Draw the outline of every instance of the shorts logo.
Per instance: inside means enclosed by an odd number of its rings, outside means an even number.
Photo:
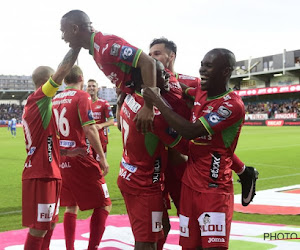
[[[130,62],[133,62],[134,56],[136,52],[136,49],[132,48],[133,47],[123,46],[121,50],[120,57],[122,60]]]
[[[159,232],[161,231],[163,227],[162,224],[162,220],[163,212],[161,211],[153,211],[152,214],[152,232]]]
[[[180,226],[180,236],[185,237],[189,237],[189,217],[184,216],[180,214],[179,216]]]
[[[225,213],[215,212],[205,212],[201,214],[201,215],[198,219],[199,224],[202,236],[226,236],[226,228],[225,217]]]
[[[225,242],[225,239],[223,238],[209,238],[208,241],[208,243],[220,242],[223,243]]]
[[[52,153],[53,143],[52,136],[48,136],[47,140],[48,150],[48,161],[51,162],[52,162],[53,158],[52,157]]]
[[[114,43],[112,46],[110,51],[110,55],[114,56],[118,56],[119,50],[121,46],[120,44]]]
[[[220,106],[218,109],[217,113],[221,115],[222,117],[226,118],[230,117],[230,116],[232,113],[232,111],[231,111],[227,108],[223,106]]]
[[[38,214],[37,221],[40,222],[48,222],[52,221],[52,218],[54,213],[55,207],[55,203],[50,203],[52,204],[38,204]]]
[[[103,184],[102,185],[102,189],[104,193],[104,197],[107,198],[109,198],[109,194],[107,184],[105,183]]]
[[[211,154],[212,158],[211,165],[210,174],[211,172],[210,176],[213,180],[217,180],[219,176],[219,172],[221,160],[221,155],[217,152],[213,152],[215,153]]]

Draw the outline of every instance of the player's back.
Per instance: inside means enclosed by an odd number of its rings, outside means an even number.
[[[91,98],[89,94],[81,90],[76,89],[72,88],[68,88],[54,97],[53,100],[53,109],[60,134],[60,146],[67,149],[77,147],[87,147],[87,141],[82,127],[86,125],[94,123],[91,107]]]

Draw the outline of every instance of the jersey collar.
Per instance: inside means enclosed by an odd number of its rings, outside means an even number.
[[[91,36],[90,41],[90,48],[89,53],[90,55],[94,56],[94,38],[96,34],[97,33],[93,33]]]
[[[219,95],[211,97],[207,97],[207,100],[210,100],[219,99],[223,97],[229,93],[232,92],[232,89],[230,89],[225,92]]]

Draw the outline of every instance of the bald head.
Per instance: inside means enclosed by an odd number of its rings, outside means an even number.
[[[80,25],[87,23],[90,23],[90,19],[88,15],[84,12],[80,10],[71,10],[62,17],[62,19],[65,19],[69,24],[73,24]]]
[[[55,72],[51,67],[45,66],[40,66],[34,70],[32,74],[32,78],[33,82],[35,85],[36,89],[37,89],[45,83],[46,83],[50,76],[54,74]]]
[[[214,54],[220,58],[218,59],[221,59],[224,66],[227,67],[231,68],[231,70],[232,72],[235,66],[236,62],[236,61],[234,53],[227,49],[221,48],[216,48],[208,52]]]

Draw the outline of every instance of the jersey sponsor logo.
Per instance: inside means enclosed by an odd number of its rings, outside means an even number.
[[[230,116],[232,113],[232,111],[231,111],[227,108],[223,106],[220,106],[218,109],[217,113],[221,115],[222,117],[226,118],[230,117]]]
[[[31,147],[28,152],[28,156],[31,155],[33,155],[36,149],[36,147]]]
[[[70,162],[64,162],[60,163],[59,167],[63,169],[66,168],[71,168],[71,166]]]
[[[52,136],[48,136],[47,141],[48,157],[48,161],[51,162],[53,161],[52,155],[53,143]]]
[[[70,91],[63,92],[56,95],[53,99],[62,98],[69,96],[76,96],[74,95],[78,92],[74,91],[70,90]]]
[[[110,53],[110,55],[114,56],[118,56],[119,52],[119,50],[121,46],[120,44],[114,43],[111,48]]]
[[[223,238],[214,238],[210,237],[208,240],[208,243],[212,243],[219,242],[224,243],[225,241],[225,239]]]
[[[134,173],[136,172],[137,168],[137,167],[130,164],[125,161],[123,157],[121,162],[123,167],[129,171],[129,172]]]
[[[226,213],[214,212],[204,212],[199,216],[198,220],[200,227],[202,237],[203,236],[226,236],[225,214]]]
[[[162,229],[163,228],[162,221],[163,212],[161,211],[152,211],[152,232],[160,232]]]
[[[60,140],[60,146],[63,147],[76,147],[76,142],[75,141],[67,140]]]
[[[189,237],[189,217],[187,217],[183,215],[180,214],[179,216],[180,226],[180,236],[185,237]]]
[[[93,112],[93,118],[97,120],[100,120],[101,118],[101,112]]]
[[[125,61],[132,62],[134,58],[136,51],[137,50],[133,48],[128,46],[122,46],[121,52],[120,54],[120,58]]]
[[[94,43],[94,47],[99,53],[100,49],[100,46],[96,43]]]
[[[106,44],[106,45],[102,50],[102,54],[104,54],[104,53],[107,49],[108,48],[108,44]]]
[[[219,172],[221,160],[221,155],[217,152],[213,152],[215,153],[211,154],[212,158],[211,165],[210,174],[210,176],[213,180],[217,180],[219,176]]]
[[[152,180],[153,184],[154,183],[158,182],[160,180],[161,168],[161,159],[159,158],[155,160],[154,165],[154,170]]]
[[[226,118],[220,117],[220,115],[215,112],[212,112],[204,116],[207,120],[210,126],[214,126],[216,125],[220,122]]]
[[[141,105],[137,102],[135,100],[133,96],[131,95],[127,95],[125,99],[125,102],[132,112],[137,113],[138,111],[141,107]]]
[[[37,221],[40,222],[50,222],[52,219],[54,213],[55,207],[55,203],[47,204],[40,204],[39,202],[38,206]]]

